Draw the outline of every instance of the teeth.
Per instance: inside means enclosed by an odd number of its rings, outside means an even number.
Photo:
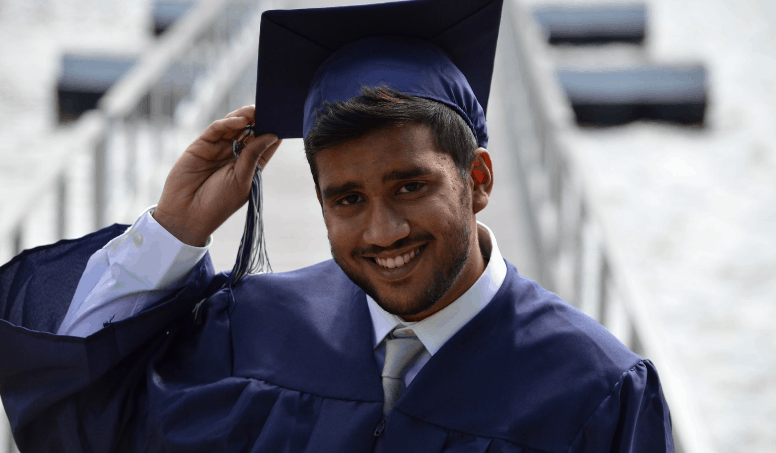
[[[419,248],[408,253],[392,258],[375,258],[375,261],[382,267],[392,269],[402,266],[406,264],[419,254]]]

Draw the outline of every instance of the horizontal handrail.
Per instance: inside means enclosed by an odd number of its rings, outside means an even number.
[[[200,2],[166,31],[159,40],[153,52],[145,56],[103,96],[100,102],[100,109],[110,118],[125,117],[131,115],[136,108],[138,103],[163,79],[170,69],[170,65],[187,52],[190,47],[212,26],[213,19],[230,5],[233,0],[210,0],[205,2]]]

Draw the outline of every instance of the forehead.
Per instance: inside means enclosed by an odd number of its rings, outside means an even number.
[[[456,170],[452,157],[439,149],[429,126],[412,123],[407,123],[399,126],[390,126],[377,130],[357,139],[318,152],[315,157],[319,183],[322,189],[331,184],[340,184],[347,180],[359,180],[388,174],[397,170],[408,170],[416,168],[422,168],[434,173],[443,173]]]

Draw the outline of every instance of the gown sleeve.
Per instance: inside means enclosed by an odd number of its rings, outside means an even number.
[[[64,317],[87,262],[94,253],[127,229],[127,225],[113,225],[76,240],[67,240],[25,251],[0,268],[0,391],[16,442],[21,451],[146,451],[153,441],[154,427],[145,426],[148,402],[145,396],[145,371],[154,356],[163,353],[173,335],[190,324],[179,320],[191,315],[193,307],[222,283],[214,274],[209,255],[200,261],[178,289],[155,305],[125,320],[105,323],[105,327],[84,339],[54,334]]]
[[[644,360],[624,373],[613,389],[583,426],[569,449],[569,453],[596,452],[625,453],[674,453],[671,419],[668,406],[664,398],[655,367],[650,361]]]

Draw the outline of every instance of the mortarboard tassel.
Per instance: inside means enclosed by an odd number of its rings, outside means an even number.
[[[263,227],[262,209],[263,205],[262,182],[260,167],[258,165],[252,181],[248,202],[248,207],[243,235],[238,251],[237,258],[229,279],[228,285],[236,284],[247,274],[251,273],[272,272],[267,253]],[[242,139],[233,141],[233,149],[236,159],[244,145],[243,140],[253,132],[252,126],[246,126]]]
[[[248,203],[246,221],[237,256],[236,261],[227,281],[223,284],[222,288],[230,288],[238,283],[246,274],[266,272],[272,272],[267,253],[263,230],[262,212],[263,198],[261,188],[261,170],[257,166],[252,182]],[[193,319],[198,324],[202,324],[202,315],[201,310],[202,304],[208,300],[209,296],[199,301],[192,310]],[[236,159],[243,145],[236,139],[233,143],[233,149]]]
[[[268,259],[263,231],[262,208],[263,204],[262,183],[260,166],[257,166],[252,181],[248,202],[248,207],[243,235],[240,244],[235,264],[227,280],[222,287],[229,288],[236,284],[247,274],[251,273],[272,272],[271,266]],[[245,127],[240,138],[232,141],[232,148],[235,158],[238,159],[246,138],[253,133],[253,124]],[[202,320],[201,313],[201,306],[207,300],[209,296],[197,303],[192,311],[193,318],[197,324],[201,324]]]

